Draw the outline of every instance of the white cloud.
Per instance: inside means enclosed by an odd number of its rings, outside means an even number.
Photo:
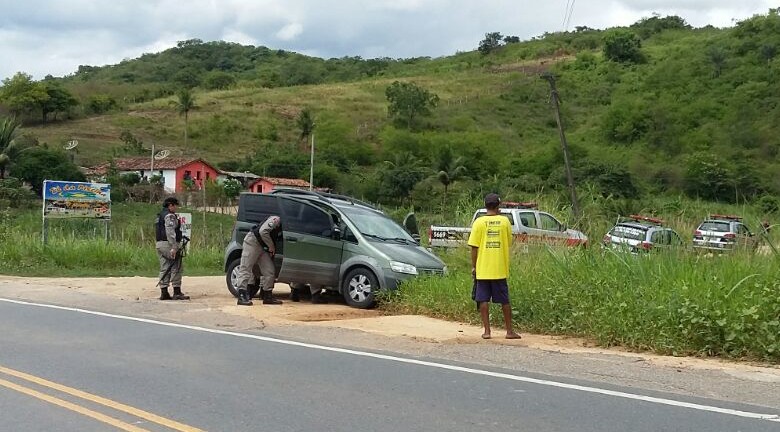
[[[303,31],[303,26],[299,23],[289,23],[276,33],[277,38],[283,41],[289,41],[294,39],[298,37]]]

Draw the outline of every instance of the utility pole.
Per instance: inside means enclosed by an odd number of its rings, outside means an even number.
[[[573,176],[571,171],[570,156],[561,117],[559,106],[560,98],[555,83],[555,78],[551,73],[547,72],[540,76],[549,82],[551,90],[551,102],[555,116],[559,131],[562,150],[564,158],[566,176],[571,198],[572,208],[575,218],[579,218],[581,214],[574,181]]]

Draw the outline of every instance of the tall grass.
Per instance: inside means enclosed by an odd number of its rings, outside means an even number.
[[[780,361],[780,276],[775,258],[744,253],[715,256],[694,254],[684,250],[657,254],[625,255],[595,248],[587,250],[557,250],[542,248],[525,253],[517,252],[513,256],[509,282],[515,322],[524,331],[592,338],[603,346],[618,346],[667,354],[756,358],[775,362]],[[414,280],[389,297],[384,307],[391,311],[421,313],[449,319],[477,323],[479,319],[472,301],[468,253],[464,248],[442,254],[452,271],[444,278],[423,278]],[[496,325],[500,323],[500,314],[495,309],[492,318]]]
[[[41,217],[39,209],[7,211],[0,211],[0,274],[40,276],[119,276],[142,275],[155,276],[159,270],[159,263],[154,246],[154,216],[160,210],[157,205],[137,203],[113,204],[109,241],[105,242],[103,221],[83,220],[49,220],[48,241],[44,246],[41,236]],[[204,225],[202,213],[193,212],[193,240],[184,259],[185,275],[216,275],[224,273],[222,263],[224,248],[230,239],[233,217],[216,214],[207,214]]]

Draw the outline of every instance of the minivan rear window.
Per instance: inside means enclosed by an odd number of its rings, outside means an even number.
[[[721,232],[725,233],[730,231],[730,223],[726,222],[712,221],[708,221],[702,223],[699,228],[700,232],[701,231]]]
[[[255,223],[263,223],[269,216],[274,215],[281,216],[281,210],[279,207],[277,197],[275,196],[252,194],[244,194],[240,195],[239,212],[237,219],[240,221]]]
[[[646,234],[647,229],[640,229],[640,228],[622,225],[617,225],[610,230],[609,234],[616,237],[633,240],[645,240]]]

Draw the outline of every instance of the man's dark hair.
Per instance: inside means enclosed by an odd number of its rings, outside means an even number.
[[[490,193],[485,196],[485,197],[484,201],[486,209],[493,210],[497,209],[499,206],[501,202],[499,195],[494,193]]]
[[[163,202],[163,206],[164,208],[168,208],[168,206],[172,204],[178,206],[179,204],[179,202],[177,198],[175,197],[167,197]]]

